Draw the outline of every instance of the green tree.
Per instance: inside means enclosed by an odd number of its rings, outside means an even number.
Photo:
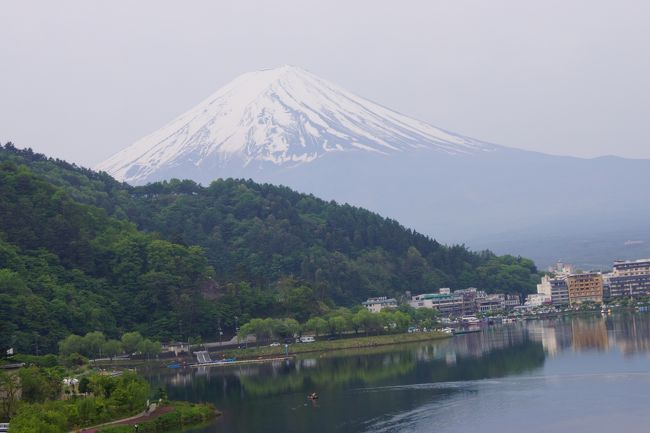
[[[344,317],[340,315],[335,315],[337,316],[330,317],[328,321],[328,325],[331,333],[336,334],[340,336],[345,331],[349,330],[348,322]]]
[[[99,331],[94,331],[86,334],[83,338],[82,342],[83,346],[84,355],[91,357],[102,357],[102,349],[106,343],[106,339],[103,333]]]
[[[76,353],[81,354],[83,351],[85,354],[85,345],[83,337],[76,335],[72,334],[67,337],[63,340],[59,342],[59,353],[62,355],[70,355]]]
[[[16,414],[11,420],[11,433],[65,433],[67,430],[67,420],[65,415],[62,411],[39,404],[26,404],[20,406]]]
[[[306,322],[305,327],[308,330],[314,332],[318,336],[327,333],[329,329],[328,322],[324,319],[320,317],[312,317]]]
[[[366,334],[373,332],[381,331],[382,325],[380,315],[369,312],[366,308],[360,310],[354,315],[353,319],[353,323],[359,328],[363,329]]]
[[[138,332],[127,332],[122,335],[121,340],[124,350],[127,354],[131,354],[137,351],[139,346],[143,339],[142,335]]]
[[[160,353],[162,348],[160,342],[147,339],[145,339],[139,344],[138,351],[144,355],[149,359],[152,357],[156,356]]]
[[[112,359],[123,352],[123,347],[121,341],[111,339],[106,341],[103,345],[102,352],[104,356],[107,356]]]
[[[8,422],[10,418],[14,415],[18,407],[20,390],[20,381],[19,376],[13,373],[9,373],[3,370],[0,370],[0,422]]]
[[[300,333],[302,328],[298,321],[294,319],[290,318],[286,318],[276,322],[278,323],[274,326],[273,333],[277,336],[285,338],[286,337],[292,337]]]
[[[49,399],[55,399],[59,397],[61,390],[61,378],[35,366],[29,367],[21,368],[18,373],[21,385],[21,399],[30,403],[38,403],[43,402]]]
[[[89,392],[91,391],[90,384],[90,380],[87,376],[83,376],[79,381],[79,387],[78,385],[79,392],[84,394]]]

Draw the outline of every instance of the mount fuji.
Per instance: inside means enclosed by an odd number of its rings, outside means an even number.
[[[492,144],[441,129],[399,113],[358,96],[303,69],[287,66],[243,74],[185,113],[95,167],[135,186],[172,178],[190,179],[206,184],[218,178],[234,177],[285,185],[326,198],[369,208],[446,242],[464,242],[473,247],[525,255],[544,265],[560,259],[590,268],[607,266],[614,259],[650,255],[650,229],[646,222],[650,214],[650,195],[644,185],[650,185],[650,160],[631,160],[614,157],[589,159],[546,155]]]
[[[254,72],[242,75],[223,87],[204,101],[157,131],[143,138],[97,166],[120,180],[135,184],[166,178],[175,174],[197,178],[197,172],[208,171],[199,177],[211,180],[234,168],[262,168],[269,165],[290,167],[311,162],[331,152],[363,152],[385,155],[398,154],[416,150],[428,150],[451,155],[468,155],[496,150],[496,146],[446,131],[413,119],[357,96],[300,68],[288,66]]]

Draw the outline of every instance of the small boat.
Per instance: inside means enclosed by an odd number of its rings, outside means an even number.
[[[172,369],[177,369],[181,367],[181,366],[177,361],[176,363],[172,363],[167,365],[166,367]]]
[[[318,400],[318,394],[314,392],[313,392],[307,396],[308,399],[313,401],[314,400]]]

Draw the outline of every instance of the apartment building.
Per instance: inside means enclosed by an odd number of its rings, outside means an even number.
[[[650,295],[650,259],[639,259],[641,260],[617,261],[614,262],[612,271],[607,277],[610,298],[614,298],[628,296],[646,296]]]
[[[566,279],[569,301],[570,304],[577,304],[588,301],[595,302],[602,302],[603,298],[603,278],[601,272],[590,272],[586,273],[569,275]]]
[[[452,315],[458,316],[463,314],[463,307],[464,305],[462,296],[444,292],[440,293],[424,294],[413,296],[410,305],[415,308],[436,308],[444,316]]]

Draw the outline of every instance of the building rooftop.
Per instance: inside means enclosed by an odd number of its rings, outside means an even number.
[[[617,260],[613,262],[613,267],[614,269],[618,268],[633,267],[631,268],[638,266],[650,266],[650,258],[648,259],[626,260]]]
[[[392,298],[383,297],[379,297],[377,298],[370,298],[366,301],[362,303],[362,305],[379,304],[384,304],[397,303],[396,299]]]
[[[449,299],[458,297],[450,294],[431,293],[433,294],[423,294],[415,296],[416,298],[424,300],[425,299]]]

